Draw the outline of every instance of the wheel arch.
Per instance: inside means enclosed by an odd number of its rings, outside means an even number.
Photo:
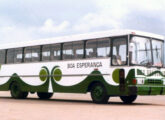
[[[102,81],[95,80],[97,81],[93,81],[88,85],[87,92],[90,92],[92,88],[93,85],[96,84],[100,84],[104,86],[106,88],[104,84],[105,83],[100,82]]]

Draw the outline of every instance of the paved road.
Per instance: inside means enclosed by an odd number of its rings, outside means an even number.
[[[36,94],[32,95],[29,95],[28,99],[22,100],[16,100],[11,98],[9,92],[0,92],[0,120],[165,120],[165,96],[142,96],[138,97],[134,104],[130,105],[125,105],[121,102],[119,98],[115,97],[110,99],[108,104],[98,105],[99,104],[94,104],[91,102],[90,95],[88,94],[84,95],[76,94],[60,94],[56,93],[51,100],[39,100],[36,96]]]

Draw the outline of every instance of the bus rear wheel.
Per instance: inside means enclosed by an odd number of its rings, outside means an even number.
[[[123,103],[127,104],[131,104],[132,103],[136,100],[137,96],[138,95],[131,95],[129,96],[120,96],[120,98],[123,102]]]
[[[50,99],[53,95],[53,93],[40,92],[37,92],[37,94],[40,100],[41,99]]]
[[[98,83],[94,83],[96,84],[92,85],[91,92],[91,97],[94,103],[101,104],[103,104],[108,103],[109,97],[107,94],[107,92],[105,88],[102,84]]]
[[[27,98],[28,94],[28,92],[23,92],[20,87],[20,86],[17,82],[13,82],[11,85],[10,90],[11,96],[16,99],[23,99]]]

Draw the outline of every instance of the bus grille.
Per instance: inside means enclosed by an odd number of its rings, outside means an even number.
[[[162,84],[162,80],[152,79],[148,79],[147,82],[149,84],[153,84],[157,85],[158,84]]]

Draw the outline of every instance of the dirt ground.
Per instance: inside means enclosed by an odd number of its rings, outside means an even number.
[[[0,92],[0,120],[165,120],[165,96],[139,96],[135,102],[133,104],[129,105],[124,105],[118,97],[110,98],[109,103],[100,105],[92,103],[90,96],[90,94],[61,94],[57,93],[49,100],[38,100],[37,95],[35,94],[29,94],[28,99],[22,100],[16,100],[11,98],[9,92]]]

